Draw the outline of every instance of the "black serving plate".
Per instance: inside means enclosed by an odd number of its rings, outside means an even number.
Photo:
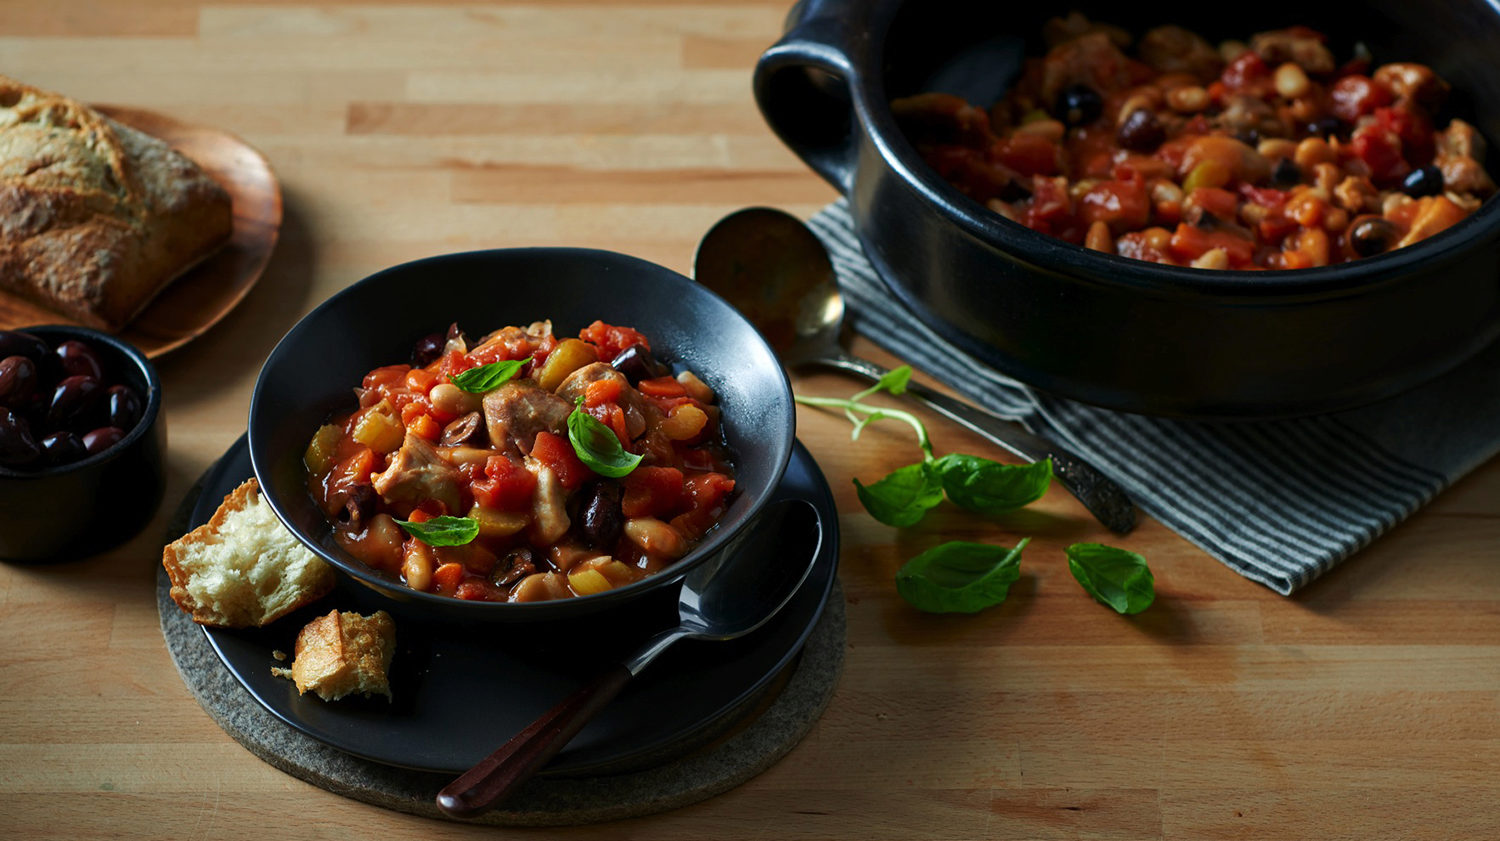
[[[598,639],[569,639],[561,648],[526,638],[526,628],[429,624],[396,612],[398,650],[390,674],[395,699],[350,697],[330,704],[313,695],[299,696],[292,681],[271,675],[272,666],[289,666],[272,658],[274,649],[291,654],[297,632],[308,621],[335,608],[368,612],[385,606],[372,591],[342,577],[333,595],[259,630],[202,629],[221,660],[259,703],[289,725],[335,748],[373,761],[419,770],[456,773],[466,770],[623,654],[676,620],[672,615],[661,616],[661,625],[601,630]],[[814,568],[794,599],[766,626],[750,636],[730,642],[685,641],[673,647],[647,669],[551,762],[544,774],[559,776],[624,772],[660,762],[709,738],[760,697],[800,650],[820,616],[834,582],[838,557],[837,515],[827,482],[800,442],[772,499],[807,499],[819,512],[823,533]],[[253,473],[244,436],[231,447],[207,477],[189,527],[206,523],[224,496]]]

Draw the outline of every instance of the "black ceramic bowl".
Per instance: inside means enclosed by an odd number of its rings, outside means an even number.
[[[470,252],[434,257],[391,267],[337,293],[298,322],[269,354],[252,395],[248,427],[249,450],[262,491],[280,518],[298,538],[350,578],[377,591],[392,611],[439,621],[478,622],[530,622],[572,619],[642,601],[676,601],[675,583],[750,524],[780,481],[794,444],[795,416],[789,383],[774,354],[748,322],[719,297],[679,274],[640,259],[604,251],[564,248],[535,248]],[[550,318],[558,335],[573,334],[597,319],[637,328],[651,340],[654,354],[677,369],[690,368],[717,392],[726,437],[735,454],[737,492],[721,521],[688,556],[663,571],[628,586],[592,596],[533,603],[493,603],[469,601],[414,591],[373,571],[341,549],[307,489],[302,456],[315,430],[332,415],[356,408],[352,390],[374,367],[406,361],[416,340],[456,321],[471,335]]]
[[[1012,376],[1059,394],[1111,408],[1166,415],[1231,418],[1284,416],[1336,410],[1384,398],[1439,374],[1477,352],[1500,333],[1500,201],[1492,200],[1460,224],[1414,246],[1342,265],[1306,270],[1243,273],[1170,267],[1090,251],[1027,229],[969,200],[927,167],[896,125],[888,106],[890,99],[934,89],[986,104],[999,99],[1020,70],[1021,56],[1042,54],[1042,22],[1073,9],[1139,33],[1157,24],[1177,23],[1215,40],[1301,23],[1326,32],[1337,56],[1349,56],[1356,40],[1369,45],[1377,63],[1407,59],[1429,64],[1454,87],[1449,112],[1473,122],[1492,143],[1500,143],[1500,72],[1492,58],[1500,37],[1500,7],[1485,0],[1454,0],[1439,5],[1388,0],[1352,5],[1267,0],[1230,13],[1210,3],[1168,2],[1131,6],[1081,0],[1064,5],[881,0],[805,0],[793,9],[786,36],[762,56],[755,75],[756,96],[770,125],[810,166],[848,196],[862,248],[894,292],[923,320],[950,335],[962,347]]]
[[[166,425],[161,410],[161,386],[155,371],[142,352],[122,340],[95,330],[73,326],[37,326],[24,329],[54,346],[70,338],[86,342],[98,353],[107,382],[129,384],[143,400],[142,418],[121,441],[103,452],[72,463],[36,470],[14,470],[0,467],[0,560],[33,562],[75,559],[107,549],[133,536],[151,519],[163,496]]]

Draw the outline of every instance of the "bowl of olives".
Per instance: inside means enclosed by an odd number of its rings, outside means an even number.
[[[165,426],[161,416],[161,387],[156,373],[141,351],[113,336],[77,326],[39,326],[18,330],[0,330],[0,559],[11,561],[63,560],[95,553],[130,538],[150,519],[160,502],[164,487]]]

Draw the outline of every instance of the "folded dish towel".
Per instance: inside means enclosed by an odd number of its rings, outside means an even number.
[[[1342,413],[1291,420],[1247,423],[1212,423],[1162,419],[1106,410],[1040,392],[996,372],[962,352],[916,318],[888,291],[860,250],[846,202],[840,201],[819,212],[810,222],[831,253],[855,330],[980,404],[1074,450],[1122,485],[1142,509],[1244,576],[1287,595],[1326,572],[1432,499],[1438,492],[1500,450],[1500,343],[1438,380],[1378,404]]]

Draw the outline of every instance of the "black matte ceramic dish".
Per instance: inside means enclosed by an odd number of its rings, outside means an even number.
[[[102,452],[71,463],[35,470],[13,470],[0,467],[0,560],[38,562],[74,559],[100,552],[132,537],[149,521],[161,501],[165,483],[166,424],[161,411],[162,398],[160,382],[153,367],[138,349],[111,335],[83,327],[50,325],[24,328],[53,345],[71,338],[87,342],[99,355],[107,380],[130,385],[143,399],[142,419],[117,444]]]
[[[663,267],[626,255],[586,249],[537,248],[470,252],[429,258],[386,269],[345,289],[305,316],[275,347],[265,363],[252,396],[249,419],[249,450],[262,491],[282,521],[306,544],[349,577],[376,590],[390,602],[392,611],[460,622],[528,622],[564,620],[610,611],[613,624],[618,608],[675,605],[676,581],[752,523],[774,490],[790,457],[796,423],[790,387],[774,353],[737,311],[707,289]],[[588,597],[529,603],[481,603],[414,591],[370,569],[337,547],[329,526],[307,491],[302,455],[315,430],[332,415],[356,407],[352,390],[373,367],[406,360],[415,341],[456,321],[472,334],[550,318],[558,335],[572,335],[597,319],[634,327],[647,335],[659,360],[692,370],[717,392],[726,438],[735,455],[736,493],[724,516],[691,553],[665,570],[633,584]]]
[[[263,629],[202,628],[222,661],[260,704],[298,730],[344,751],[387,764],[432,771],[465,771],[587,680],[660,630],[676,622],[675,609],[560,656],[528,657],[512,633],[476,634],[462,626],[397,619],[397,653],[392,666],[393,701],[352,697],[330,704],[313,695],[299,696],[292,682],[271,675],[272,650],[289,651],[304,622],[334,609],[370,611],[380,606],[379,595],[344,578],[332,595]],[[817,559],[807,581],[777,617],[750,636],[729,642],[684,642],[671,649],[647,669],[548,765],[547,775],[618,773],[652,765],[684,753],[733,723],[757,701],[801,649],[826,604],[835,576],[838,558],[837,512],[826,482],[806,449],[798,445],[771,499],[802,499],[814,504],[822,524],[818,542],[789,534],[786,551],[817,551]],[[220,500],[252,472],[244,438],[238,441],[207,476],[189,526],[207,522]]]
[[[1349,55],[1356,40],[1367,44],[1377,60],[1426,62],[1453,85],[1450,112],[1473,122],[1492,143],[1500,143],[1500,76],[1492,57],[1500,36],[1500,6],[1480,0],[1428,4],[1383,0],[1355,6],[1270,0],[1229,15],[1213,4],[1174,2],[1133,6],[1081,1],[1062,5],[881,0],[804,0],[793,9],[786,36],[762,56],[755,77],[756,96],[770,125],[811,167],[848,196],[862,248],[890,287],[917,315],[996,368],[1043,389],[1106,407],[1154,414],[1230,418],[1283,416],[1336,410],[1384,398],[1450,369],[1500,334],[1500,201],[1492,200],[1453,228],[1411,247],[1340,265],[1306,270],[1243,273],[1162,266],[1087,250],[1013,224],[965,197],[926,166],[891,118],[889,99],[929,90],[949,92],[983,104],[999,99],[1020,70],[1021,56],[1042,54],[1042,22],[1072,9],[1140,33],[1151,26],[1175,22],[1215,40],[1301,23],[1329,34],[1336,55]]]

